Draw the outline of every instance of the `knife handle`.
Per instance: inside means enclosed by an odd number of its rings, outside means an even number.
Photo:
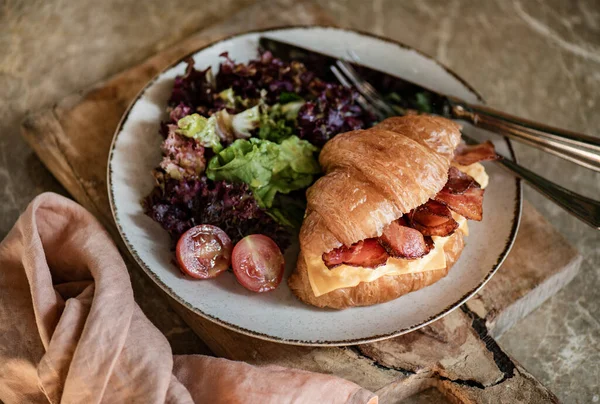
[[[600,231],[600,202],[576,193],[546,179],[523,167],[508,159],[502,159],[497,161],[510,171],[527,182],[532,187],[564,209],[585,223]]]
[[[600,138],[598,138],[545,125],[501,112],[485,106],[471,104],[449,96],[451,114],[453,118],[466,120],[478,127],[495,132],[557,156],[592,170],[600,172]]]

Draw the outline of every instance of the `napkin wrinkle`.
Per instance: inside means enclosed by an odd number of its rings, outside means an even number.
[[[372,393],[351,382],[332,376],[276,366],[257,367],[245,363],[198,355],[173,356],[168,341],[145,316],[135,302],[128,273],[124,263],[109,235],[92,215],[76,203],[56,194],[46,193],[35,198],[0,245],[0,399],[6,404],[26,402],[37,403],[204,403],[365,403],[374,404],[378,400]]]

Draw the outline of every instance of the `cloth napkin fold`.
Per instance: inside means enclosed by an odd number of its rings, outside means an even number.
[[[243,363],[199,355],[173,356],[167,340],[148,320],[135,302],[127,270],[117,249],[107,233],[91,214],[75,203],[56,194],[46,193],[35,198],[0,245],[0,398],[5,404],[18,403],[318,403],[377,403],[377,398],[370,392],[351,382],[332,376],[275,366],[257,367]]]

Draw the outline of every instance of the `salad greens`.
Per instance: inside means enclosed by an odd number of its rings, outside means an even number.
[[[213,152],[217,153],[223,149],[218,135],[216,126],[217,124],[215,115],[208,118],[193,113],[178,120],[177,124],[179,128],[178,133],[187,137],[195,139],[198,143],[204,147],[208,147],[212,148]]]
[[[318,149],[306,141],[300,139],[296,136],[291,136],[283,140],[280,144],[259,138],[239,139],[216,155],[209,161],[206,171],[207,177],[212,180],[224,180],[234,182],[243,182],[249,185],[260,207],[265,208],[271,208],[277,192],[286,194],[292,191],[308,187],[313,181],[313,176],[320,172],[320,168],[314,154]]]
[[[263,112],[260,119],[260,127],[257,135],[259,138],[268,140],[279,143],[284,139],[295,133],[295,129],[298,112],[305,102],[301,100],[297,100],[283,105],[278,103],[270,107],[263,108]]]
[[[429,93],[421,92],[415,94],[415,107],[416,107],[418,111],[426,113],[431,113],[432,111],[431,101]]]
[[[153,172],[156,182],[154,189],[143,201],[145,212],[164,227],[175,241],[184,231],[197,224],[212,224],[224,230],[234,242],[250,234],[261,233],[271,237],[283,250],[288,246],[291,234],[300,227],[305,211],[305,191],[321,173],[317,157],[321,147],[338,133],[370,126],[375,119],[357,103],[357,92],[337,83],[324,81],[298,61],[286,62],[273,57],[270,52],[262,52],[257,59],[244,64],[236,63],[224,54],[218,73],[213,74],[211,69],[197,70],[190,58],[184,75],[176,77],[167,111],[169,118],[161,125],[163,161]]]
[[[221,91],[218,95],[224,102],[224,106],[227,108],[235,109],[236,105],[236,99],[235,94],[232,88],[228,88],[228,89]]]
[[[237,138],[248,138],[251,136],[251,132],[258,127],[261,121],[261,113],[258,105],[233,116],[231,123],[234,132]]]

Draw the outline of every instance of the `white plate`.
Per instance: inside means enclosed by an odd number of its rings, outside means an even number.
[[[108,164],[109,194],[114,217],[123,239],[136,260],[154,281],[176,300],[198,314],[233,330],[259,338],[297,345],[346,345],[376,341],[409,332],[440,318],[458,307],[485,284],[502,263],[513,243],[519,223],[522,199],[520,182],[493,163],[484,163],[491,179],[484,200],[484,221],[469,223],[470,231],[462,256],[446,277],[432,285],[384,304],[340,311],[318,309],[299,302],[292,294],[284,281],[276,291],[264,294],[255,294],[241,287],[230,272],[214,280],[201,281],[185,278],[171,262],[173,255],[168,234],[143,212],[140,201],[154,187],[151,171],[161,159],[159,127],[176,76],[184,73],[185,63],[179,62],[158,75],[138,95],[124,116],[115,134]],[[235,61],[244,62],[257,56],[258,38],[263,35],[339,57],[345,57],[349,49],[353,49],[365,65],[408,79],[429,88],[473,102],[478,102],[478,95],[460,79],[431,58],[398,43],[347,30],[321,27],[297,27],[243,34],[217,42],[192,54],[198,70],[211,66],[217,71],[220,60],[219,55],[226,50]],[[493,140],[500,154],[514,157],[508,140],[494,136]],[[466,125],[464,131],[475,138],[484,139],[488,137],[485,132]],[[286,279],[295,263],[294,251],[287,251]]]

